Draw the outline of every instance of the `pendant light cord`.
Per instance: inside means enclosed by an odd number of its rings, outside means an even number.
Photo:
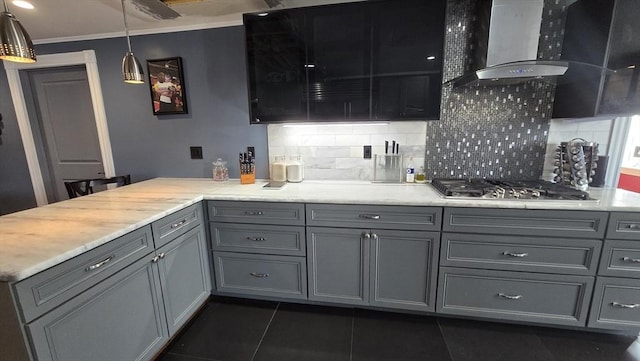
[[[6,3],[6,0],[3,0],[4,8],[5,10],[4,11],[8,13],[9,13],[9,11],[8,7]]]
[[[125,29],[126,38],[128,46],[129,53],[131,53],[131,47],[129,35],[127,19],[127,13],[126,15],[124,0],[121,0]],[[5,8],[6,6],[6,0],[2,0],[5,1]]]

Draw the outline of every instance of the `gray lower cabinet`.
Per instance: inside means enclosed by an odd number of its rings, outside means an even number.
[[[368,236],[369,229],[333,228],[307,227],[307,263],[309,278],[309,299],[313,300],[356,305],[369,305],[369,282],[370,236]]]
[[[205,235],[203,227],[199,226],[173,240],[169,243],[157,250],[159,273],[169,331],[171,336],[188,320],[208,298],[211,292],[210,266]]]
[[[437,312],[456,315],[485,317],[496,319],[536,322],[562,325],[585,326],[594,282],[594,277],[513,272],[441,267],[439,279]]]
[[[627,330],[632,330],[636,331],[640,330],[640,280],[636,279],[615,278],[607,277],[598,277],[596,284],[588,326],[596,328]]]
[[[354,305],[371,305],[388,308],[423,311],[433,311],[435,307],[435,292],[439,233],[433,232],[379,230],[340,228],[307,227],[307,259],[309,278],[309,299],[313,300]]]
[[[605,212],[506,209],[455,208],[447,207],[444,212],[436,313],[572,326],[586,326],[591,298],[609,215]]]
[[[169,337],[166,322],[158,269],[153,262],[153,253],[143,258],[38,319],[26,325],[26,331],[32,343],[32,351],[37,360],[58,360],[62,361],[87,360],[147,360],[160,350]]]
[[[298,257],[239,253],[213,251],[217,289],[218,293],[242,294],[256,296],[263,296],[282,297],[294,299],[307,299],[307,286],[306,263],[304,257]]]

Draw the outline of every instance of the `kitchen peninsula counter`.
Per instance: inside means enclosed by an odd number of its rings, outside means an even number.
[[[262,189],[266,181],[259,181],[251,185],[240,185],[238,180],[217,183],[207,179],[158,178],[107,191],[19,212],[0,217],[0,244],[4,250],[0,254],[0,281],[9,282],[19,281],[85,252],[188,206],[204,200],[216,200],[346,204],[465,207],[563,210],[629,212],[640,212],[640,194],[617,189],[592,189],[589,194],[599,202],[590,201],[498,200],[444,199],[426,184],[386,184],[352,181],[309,181],[288,184],[282,189]]]

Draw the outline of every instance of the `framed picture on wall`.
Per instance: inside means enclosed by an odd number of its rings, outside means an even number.
[[[188,113],[185,85],[181,57],[147,60],[147,68],[149,76],[150,91],[152,100],[153,112],[154,115],[176,114],[184,114]]]

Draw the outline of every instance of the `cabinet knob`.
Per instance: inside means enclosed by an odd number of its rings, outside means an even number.
[[[153,257],[151,261],[153,263],[157,263],[159,260],[160,259],[159,256],[157,256],[157,255]]]

